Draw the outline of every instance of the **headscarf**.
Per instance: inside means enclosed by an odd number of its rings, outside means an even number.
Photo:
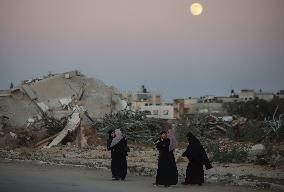
[[[112,140],[110,147],[112,147],[116,145],[116,144],[120,142],[121,139],[123,139],[123,137],[122,133],[120,129],[115,129],[114,133],[115,131],[115,136]]]
[[[170,139],[169,151],[173,151],[177,146],[178,144],[177,139],[176,139],[174,130],[170,128],[170,129],[167,130],[167,138]]]
[[[113,131],[114,133],[114,130],[112,129],[108,131],[108,135],[107,144],[107,149],[109,149],[112,141],[113,139],[111,135]]]
[[[111,134],[113,134],[111,133],[115,131],[112,129],[108,131],[108,139],[112,140]]]

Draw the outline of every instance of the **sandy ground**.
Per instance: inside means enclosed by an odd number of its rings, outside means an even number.
[[[227,186],[215,184],[209,184],[207,183],[202,186],[184,186],[180,184],[169,188],[159,187],[154,187],[152,184],[154,180],[154,177],[150,177],[136,176],[128,174],[126,181],[111,181],[111,175],[109,171],[102,169],[98,169],[82,167],[66,166],[61,166],[42,164],[38,162],[30,162],[32,163],[23,162],[19,163],[11,160],[0,160],[0,192],[12,192],[16,191],[27,192],[39,191],[44,192],[50,191],[54,192],[59,191],[83,191],[110,192],[114,191],[118,192],[129,191],[141,192],[147,191],[151,192],[152,191],[158,192],[159,191],[174,191],[181,192],[185,191],[198,192],[244,192],[260,191],[267,192],[271,190],[255,189],[237,186]]]

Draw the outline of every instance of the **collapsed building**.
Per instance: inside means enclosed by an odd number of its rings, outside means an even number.
[[[31,127],[36,122],[42,118],[44,114],[59,119],[63,117],[70,117],[68,124],[78,117],[77,113],[80,114],[80,125],[88,125],[90,122],[102,117],[106,114],[120,111],[123,107],[123,101],[120,99],[118,91],[113,87],[105,84],[101,81],[97,79],[87,77],[78,71],[72,71],[60,74],[51,74],[45,77],[24,81],[18,86],[10,89],[0,91],[0,123],[1,129],[6,127],[23,128]],[[78,127],[78,121],[74,124]]]
[[[54,117],[59,118],[72,112],[74,105],[79,106],[82,110],[87,111],[91,118],[99,118],[110,112],[122,110],[122,103],[117,91],[114,87],[108,86],[98,79],[89,78],[77,71],[72,71],[61,74],[51,75],[42,79],[35,79],[23,82],[21,85],[10,90],[1,91],[0,96],[0,110],[1,116],[8,118],[11,126],[16,127],[21,127],[29,125],[43,113],[51,113]]]

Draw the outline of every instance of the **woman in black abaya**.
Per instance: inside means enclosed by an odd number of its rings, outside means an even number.
[[[127,154],[127,142],[125,138],[123,136],[119,128],[114,131],[112,130],[108,132],[109,134],[109,138],[107,142],[107,147],[111,152],[111,163],[112,179],[115,180],[124,180],[127,174],[127,162],[126,158]]]
[[[182,156],[185,157],[185,156],[188,158],[189,162],[186,171],[186,176],[185,180],[182,184],[186,185],[189,184],[195,184],[202,185],[203,182],[204,184],[204,172],[203,168],[204,164],[207,170],[208,169],[212,168],[212,166],[202,145],[198,139],[191,133],[190,132],[186,135],[188,140],[189,144],[186,150],[183,154]]]
[[[163,185],[167,187],[171,185],[176,185],[178,181],[178,173],[174,156],[173,151],[174,149],[171,144],[171,140],[167,137],[167,133],[164,131],[160,133],[160,138],[157,140],[156,145],[157,150],[158,148],[159,153],[158,164],[158,168],[156,178],[156,185]]]

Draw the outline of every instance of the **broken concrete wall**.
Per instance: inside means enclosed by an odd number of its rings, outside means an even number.
[[[115,106],[120,104],[114,103],[113,104],[112,98],[114,95],[114,90],[107,86],[103,83],[101,81],[94,79],[87,79],[86,84],[85,93],[83,97],[82,98],[82,104],[87,110],[91,117],[102,117],[107,113],[109,113],[113,111],[111,110],[115,110]]]
[[[12,126],[18,126],[16,127],[24,126],[27,120],[32,117],[40,115],[44,112],[47,112],[57,118],[70,114],[75,106],[80,106],[85,110],[87,110],[89,115],[93,118],[98,118],[102,117],[107,113],[118,111],[122,109],[121,101],[116,90],[112,87],[108,86],[101,81],[94,78],[88,78],[79,72],[77,70],[65,73],[49,76],[43,79],[38,79],[26,82],[21,85],[18,90],[10,93],[10,96],[3,95],[0,99],[0,113],[9,115]]]
[[[37,117],[40,112],[40,111],[33,101],[31,101],[29,97],[27,95],[20,91],[16,91],[16,92],[11,93],[11,95],[6,97],[0,97],[0,113],[8,117],[9,117],[8,123],[13,127],[21,127],[26,126],[27,121],[29,118],[33,118]]]

